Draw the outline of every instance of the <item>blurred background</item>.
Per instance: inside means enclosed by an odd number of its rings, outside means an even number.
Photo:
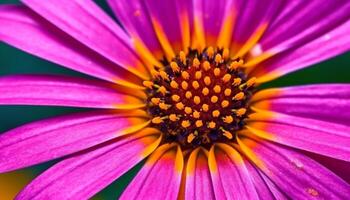
[[[273,87],[295,85],[315,83],[341,83],[350,82],[350,53],[346,53],[330,60],[313,66],[309,68],[290,74],[284,77],[264,85],[261,87]],[[12,74],[61,74],[84,77],[85,75],[66,69],[54,64],[35,57],[0,42],[0,76]],[[29,122],[59,115],[81,111],[84,109],[79,109],[56,107],[42,107],[20,106],[0,106],[0,134],[6,131]],[[39,174],[60,160],[57,160],[13,172],[4,174],[0,174],[0,200],[10,200],[28,183]],[[100,193],[96,195],[93,199],[116,199],[135,175],[142,165],[141,163],[135,167]],[[104,0],[95,0],[106,12],[112,16],[111,11]],[[0,0],[0,4],[19,3],[19,0]]]

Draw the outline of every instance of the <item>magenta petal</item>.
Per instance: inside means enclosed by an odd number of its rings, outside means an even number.
[[[322,121],[274,113],[267,117],[259,117],[259,114],[267,114],[269,112],[259,112],[252,115],[251,119],[253,122],[248,124],[248,129],[253,133],[261,137],[286,145],[320,154],[331,157],[341,159],[346,161],[350,161],[350,127]]]
[[[146,163],[141,170],[134,179],[129,185],[123,193],[120,199],[124,200],[135,199],[142,199],[146,198],[153,199],[176,199],[178,195],[180,187],[181,178],[183,166],[183,158],[181,150],[179,147],[176,147],[165,144],[157,149],[150,157]]]
[[[252,75],[260,77],[262,81],[268,81],[277,77],[312,65],[322,61],[341,54],[348,51],[350,48],[350,38],[349,34],[350,26],[350,20],[335,29],[325,33],[318,37],[313,38],[314,40],[304,45],[299,48],[295,48],[285,52],[272,57],[266,61],[260,64],[252,73]],[[277,52],[272,52],[273,55]]]
[[[264,104],[268,105],[268,110],[276,112],[305,118],[309,118],[346,125],[349,126],[350,116],[348,113],[350,112],[350,84],[316,84],[318,85],[298,86],[288,87],[276,90],[272,89],[259,92],[262,97],[257,101],[255,106],[260,109],[264,109]],[[271,94],[264,95],[266,92]]]
[[[209,153],[209,163],[213,185],[214,190],[216,199],[233,199],[238,200],[245,199],[250,200],[259,199],[257,192],[253,184],[253,182],[241,156],[237,151],[230,146],[225,144],[219,144],[220,147],[212,147]]]
[[[12,76],[0,77],[0,105],[39,105],[62,106],[84,107],[91,108],[110,108],[114,109],[120,107],[120,108],[124,107],[137,108],[144,107],[141,101],[134,97],[119,93],[114,89],[112,89],[113,85],[98,81],[92,81],[87,79],[47,75],[16,75]],[[129,105],[132,100],[134,105]]]
[[[108,143],[97,149],[94,149],[74,155],[58,163],[42,174],[29,184],[25,188],[16,198],[17,200],[32,199],[88,199],[107,186],[144,158],[157,147],[160,141],[157,136],[160,135],[143,135],[138,134]]]
[[[22,0],[25,4],[43,17],[62,30],[74,38],[106,58],[127,70],[131,71],[138,75],[145,73],[145,69],[140,62],[133,51],[131,49],[129,37],[125,33],[109,16],[92,1],[76,0],[64,1],[64,3],[60,0],[43,1],[39,0]],[[140,73],[136,73],[138,69]]]
[[[311,199],[315,198],[322,199],[350,199],[350,186],[340,178],[323,166],[304,155],[282,146],[275,144],[266,142],[249,140],[249,142],[245,139],[249,145],[249,147],[243,142],[239,142],[241,146],[247,154],[246,155],[251,158],[270,179],[287,195],[292,199]]]
[[[117,80],[124,80],[127,76],[129,81],[139,81],[136,77],[132,77],[130,73],[104,58],[70,37],[66,34],[50,24],[42,18],[27,8],[20,6],[0,6],[0,40],[14,46],[27,52],[77,71],[96,77],[113,82]]]
[[[138,0],[134,0],[132,4],[127,0],[107,0],[116,15],[126,29],[127,32],[132,36],[137,35],[145,44],[150,50],[154,52],[156,51],[160,51],[161,49],[158,39],[153,29],[153,26],[151,21],[146,7],[144,1]]]
[[[208,164],[208,159],[205,153],[199,149],[195,149],[191,154],[188,159],[186,170],[186,174],[185,195],[185,199],[193,200],[198,199],[215,199],[213,187],[211,179],[210,170]]]
[[[132,117],[124,117],[129,115],[103,111],[92,111],[90,112],[82,113],[52,118],[28,124],[14,129],[0,135],[0,171],[5,172],[29,166],[50,160],[82,150],[104,142],[126,134],[130,132],[130,127],[134,125],[133,131],[140,129],[146,125],[144,121],[138,118]],[[141,123],[136,127],[135,122]]]
[[[244,161],[244,165],[245,165],[247,169],[253,184],[259,197],[263,197],[264,199],[265,200],[274,200],[274,190],[270,190],[269,185],[264,181],[266,181],[263,177],[262,172],[257,167],[253,165],[246,159]]]

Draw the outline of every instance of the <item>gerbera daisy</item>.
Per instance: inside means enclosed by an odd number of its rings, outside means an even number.
[[[329,160],[347,164],[350,160],[350,114],[350,84],[322,84],[261,90],[259,85],[289,73],[347,51],[350,46],[350,0],[327,1],[195,0],[146,0],[112,0],[108,1],[121,25],[116,23],[90,0],[22,0],[25,6],[6,5],[0,7],[0,40],[22,50],[66,67],[91,76],[97,79],[66,77],[55,75],[13,75],[0,77],[0,105],[44,105],[95,108],[87,112],[58,117],[28,124],[0,135],[0,172],[7,172],[59,158],[63,159],[36,178],[18,194],[17,199],[88,199],[118,178],[139,162],[146,158],[144,165],[122,195],[121,199],[330,199],[350,199],[350,186],[345,180],[349,181],[337,167],[327,168]]]

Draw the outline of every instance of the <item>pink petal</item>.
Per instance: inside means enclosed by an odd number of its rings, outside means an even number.
[[[160,199],[176,199],[178,195],[180,187],[181,177],[183,166],[183,157],[182,152],[180,148],[174,145],[165,144],[157,149],[150,157],[145,164],[141,170],[134,179],[129,185],[123,193],[120,199],[141,199],[145,198]]]
[[[323,34],[319,37],[313,37],[313,40],[307,43],[299,48],[295,48],[287,51],[286,52],[272,57],[266,61],[259,64],[257,68],[250,75],[259,77],[259,82],[263,82],[271,80],[288,73],[310,66],[314,64],[346,52],[350,49],[350,36],[349,32],[350,28],[350,21],[347,22],[330,31]]]
[[[348,11],[350,8],[350,3],[346,1],[323,2],[319,1],[310,1],[306,2],[302,1],[291,1],[286,3],[280,12],[281,17],[277,16],[276,19],[269,28],[260,43],[262,47],[262,49],[268,51],[272,49],[276,51],[282,51],[291,48],[300,46],[309,42],[316,38],[323,36],[328,32],[336,28],[348,20],[350,16]]]
[[[77,40],[106,58],[138,76],[145,79],[149,78],[147,72],[143,65],[138,59],[135,54],[130,48],[130,40],[120,27],[101,9],[92,1],[78,0],[67,0],[63,2],[59,0],[44,1],[38,0],[22,0],[25,4],[43,17],[62,30]]]
[[[268,89],[260,92],[254,95],[255,107],[259,109],[265,109],[280,113],[301,117],[314,119],[346,125],[349,126],[350,115],[348,114],[350,111],[350,84],[315,84],[317,85],[300,86],[296,86],[279,89]]]
[[[211,149],[209,153],[209,165],[216,199],[235,199],[239,200],[244,199],[251,200],[255,199],[259,199],[255,188],[252,181],[249,173],[244,163],[242,158],[238,152],[230,146],[226,144],[219,144],[218,147],[214,146]]]
[[[246,159],[244,159],[244,164],[246,167],[248,171],[250,177],[254,186],[259,197],[263,197],[264,199],[265,200],[274,200],[276,196],[274,191],[276,188],[272,186],[271,188],[264,178],[262,173],[259,168],[258,168],[252,164]]]
[[[214,199],[215,197],[208,164],[208,159],[206,154],[199,149],[196,149],[190,154],[187,165],[186,170],[186,178],[185,195],[185,199]]]
[[[132,4],[127,0],[107,0],[116,15],[126,29],[126,30],[131,36],[140,38],[141,41],[153,52],[162,51],[162,50],[157,37],[153,29],[153,26],[149,16],[148,11],[146,7],[144,2],[140,0],[134,0]]]
[[[88,199],[111,183],[151,153],[158,145],[161,138],[154,131],[145,130],[137,134],[124,138],[118,140],[114,140],[100,147],[76,154],[58,163],[42,174],[29,184],[25,188],[16,198],[17,200],[26,199]]]
[[[140,80],[130,73],[104,58],[75,40],[40,17],[27,8],[20,6],[0,6],[0,22],[3,26],[0,26],[0,40],[18,48],[35,55],[74,70],[96,77],[113,82],[127,79],[129,81],[136,83],[140,83]]]
[[[84,107],[93,108],[139,108],[144,106],[141,100],[135,97],[120,93],[113,89],[113,85],[98,81],[92,81],[85,79],[60,76],[46,75],[16,75],[12,76],[0,77],[0,104],[7,105],[39,105],[62,106]]]
[[[266,142],[244,139],[243,141],[239,140],[239,143],[244,152],[280,189],[292,199],[312,199],[316,198],[321,199],[350,199],[350,186],[340,178],[324,167],[310,158],[285,147],[275,144]]]
[[[350,161],[350,127],[322,121],[286,115],[282,114],[260,111],[250,116],[250,121],[247,128],[253,133],[265,139],[293,147],[313,152],[319,154],[335,158],[341,159],[345,161]]]
[[[43,162],[64,156],[99,144],[107,141],[138,130],[146,126],[147,124],[144,119],[135,116],[140,116],[140,113],[132,112],[128,114],[119,114],[115,112],[99,111],[92,111],[90,112],[75,114],[48,119],[32,123],[16,128],[0,135],[0,171],[3,172],[14,170]]]

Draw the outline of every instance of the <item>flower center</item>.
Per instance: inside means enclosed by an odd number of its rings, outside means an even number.
[[[198,146],[210,147],[212,143],[219,142],[231,142],[235,140],[235,135],[237,131],[243,128],[245,119],[250,111],[248,103],[252,95],[255,77],[248,79],[241,67],[243,64],[243,59],[233,59],[229,57],[229,53],[227,49],[221,49],[215,50],[211,46],[202,52],[195,50],[190,50],[187,55],[181,51],[170,63],[164,60],[164,67],[155,69],[152,73],[154,77],[152,81],[144,81],[144,86],[148,88],[148,111],[152,117],[152,125],[163,132],[165,142],[178,142],[183,148],[194,148]]]

